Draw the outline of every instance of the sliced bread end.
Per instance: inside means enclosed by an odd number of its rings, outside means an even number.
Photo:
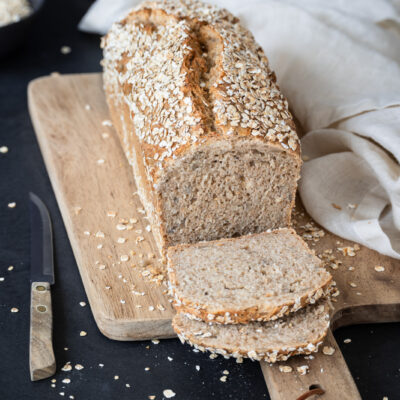
[[[309,249],[307,245],[292,229],[283,228],[278,230],[231,239],[226,239],[189,245],[178,245],[168,250],[168,271],[170,286],[170,293],[174,301],[174,305],[178,312],[189,314],[198,319],[223,324],[245,323],[252,321],[264,321],[273,320],[298,310],[323,298],[328,297],[332,289],[332,277],[322,265],[322,261]]]
[[[253,322],[246,324],[233,324],[229,325],[213,324],[195,320],[182,313],[178,313],[173,320],[173,327],[181,341],[189,344],[203,352],[207,351],[223,355],[224,357],[247,358],[254,360],[273,362],[287,360],[290,356],[302,354],[309,354],[317,351],[327,333],[330,324],[329,313],[329,305],[328,300],[318,304],[308,306],[296,313],[275,321],[263,322]]]

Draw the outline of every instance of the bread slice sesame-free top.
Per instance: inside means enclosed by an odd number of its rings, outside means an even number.
[[[273,231],[236,238],[171,247],[168,251],[168,271],[170,286],[170,292],[174,300],[174,305],[178,312],[183,312],[195,318],[216,323],[228,324],[255,321],[265,321],[278,318],[295,311],[328,295],[331,289],[332,277],[323,266],[321,260],[310,250],[305,242],[292,229],[284,228]]]
[[[182,343],[186,342],[202,351],[208,351],[220,354],[226,357],[232,357],[239,358],[246,357],[256,360],[263,360],[269,362],[283,361],[294,355],[303,354],[309,354],[317,351],[327,333],[329,326],[329,304],[327,299],[315,305],[310,305],[297,312],[274,321],[262,322],[251,322],[247,324],[235,324],[223,325],[194,320],[182,313],[178,313],[173,320],[173,326]]]

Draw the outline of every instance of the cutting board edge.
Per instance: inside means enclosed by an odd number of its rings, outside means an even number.
[[[93,313],[98,328],[103,335],[112,340],[125,341],[139,341],[157,339],[167,339],[176,338],[176,334],[173,330],[171,323],[173,319],[144,320],[126,321],[107,318],[99,313]],[[121,335],[122,330],[125,333]]]

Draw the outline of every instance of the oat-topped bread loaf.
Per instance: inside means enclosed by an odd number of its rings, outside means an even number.
[[[319,298],[328,296],[333,278],[324,268],[320,259],[311,252],[304,241],[291,229],[280,229],[271,232],[249,235],[244,237],[170,247],[168,251],[168,273],[170,285],[170,293],[173,297],[175,308],[189,317],[199,318],[205,321],[228,324],[255,321],[268,321],[298,310],[307,304],[316,302]]]
[[[248,324],[234,324],[228,325],[212,324],[191,319],[182,313],[178,313],[173,320],[173,326],[182,342],[186,342],[203,351],[209,351],[227,356],[232,356],[237,358],[248,357],[254,360],[264,360],[268,362],[273,362],[285,360],[291,356],[299,354],[309,354],[316,351],[326,335],[329,325],[329,306],[326,301],[316,305],[309,306],[295,313],[275,321],[263,322],[252,322]]]
[[[114,25],[102,41],[104,52],[104,86],[112,118],[127,157],[133,169],[140,196],[151,222],[156,241],[162,250],[171,245],[236,236],[289,225],[301,163],[299,143],[287,102],[280,91],[265,55],[250,33],[226,10],[192,0],[165,0],[144,3]]]

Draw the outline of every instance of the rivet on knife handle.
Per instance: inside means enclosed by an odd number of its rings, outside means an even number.
[[[30,370],[31,380],[34,381],[47,378],[55,373],[56,365],[52,342],[52,311],[50,285],[48,282],[33,282],[31,288],[31,310],[30,333]]]

